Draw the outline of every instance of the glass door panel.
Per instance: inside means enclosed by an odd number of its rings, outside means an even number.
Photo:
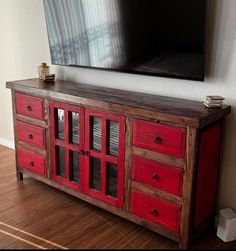
[[[79,113],[75,112],[69,112],[69,124],[70,126],[69,130],[70,138],[70,142],[74,144],[80,144],[80,118]]]
[[[85,172],[85,192],[90,195],[105,202],[113,205],[117,207],[122,207],[123,199],[123,186],[124,164],[124,134],[125,118],[122,116],[110,114],[111,113],[98,112],[94,110],[86,109],[85,112],[85,150],[86,154],[85,159],[85,163],[86,167]]]
[[[116,164],[108,163],[107,162],[106,171],[106,194],[111,196],[115,198],[117,198],[118,192],[118,168]]]
[[[66,173],[65,158],[65,149],[63,147],[57,146],[56,147],[56,161],[57,159],[56,166],[56,173],[57,175],[65,178],[66,177]]]
[[[57,138],[63,140],[64,140],[64,110],[62,109],[55,109],[55,113],[57,120],[57,132],[56,130]]]
[[[92,131],[91,136],[92,136],[91,141],[91,148],[95,150],[100,152],[101,151],[102,129],[102,120],[99,118],[95,117],[91,117],[90,119],[90,123]]]
[[[51,130],[55,132],[51,134],[52,163],[52,178],[57,181],[69,187],[82,191],[84,186],[83,184],[84,178],[84,155],[80,153],[82,153],[84,149],[84,108],[63,103],[55,101],[50,101],[50,110],[52,111],[50,114],[50,123]]]
[[[71,181],[75,182],[80,183],[80,156],[79,152],[73,151],[69,151],[70,163],[70,181]]]
[[[90,186],[93,190],[94,189],[98,191],[101,191],[101,160],[96,158],[91,157],[90,160]]]
[[[115,121],[112,121],[108,120],[107,123],[107,129],[108,137],[107,135],[108,141],[108,154],[116,156],[118,156],[119,150],[119,123]]]

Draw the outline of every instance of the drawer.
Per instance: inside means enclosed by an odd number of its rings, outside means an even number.
[[[158,224],[166,228],[176,232],[179,232],[180,220],[181,211],[181,207],[177,205],[161,200],[152,196],[147,195],[143,193],[133,190],[131,193],[131,212],[145,219]]]
[[[182,194],[183,178],[183,171],[182,169],[171,166],[164,164],[151,160],[142,158],[137,156],[133,156],[132,165],[132,179],[136,181],[141,182],[154,187],[176,195],[181,196]]]
[[[28,124],[20,121],[17,121],[17,130],[18,140],[26,143],[39,148],[44,149],[45,147],[45,129],[37,126]]]
[[[44,119],[44,112],[43,105],[44,107],[43,99],[38,97],[35,97],[19,93],[16,93],[16,113],[32,117],[38,119]]]
[[[164,125],[152,122],[141,120],[134,120],[133,127],[133,145],[151,150],[174,156],[183,158],[185,153],[186,129],[167,125]]]
[[[46,157],[42,155],[26,150],[22,148],[19,148],[18,151],[18,162],[19,166],[30,170],[41,175],[45,176],[46,172],[45,165],[46,161]]]

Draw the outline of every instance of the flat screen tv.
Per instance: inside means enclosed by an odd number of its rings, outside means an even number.
[[[59,65],[92,68],[139,74],[203,81],[204,77],[205,30],[206,22],[206,0],[44,0],[44,6],[50,50],[52,64]]]

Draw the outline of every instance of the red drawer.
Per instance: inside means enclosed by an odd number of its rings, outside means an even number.
[[[175,156],[183,158],[185,153],[186,129],[167,125],[164,125],[147,121],[141,120],[134,120],[133,127],[133,144],[136,146],[152,150],[166,154]]]
[[[45,176],[46,172],[45,168],[46,158],[45,156],[29,151],[22,148],[19,148],[18,151],[18,163],[20,167],[26,168],[34,172]]]
[[[38,119],[44,119],[43,98],[35,97],[23,94],[17,93],[16,94],[16,113],[17,113],[28,116]]]
[[[168,192],[180,196],[182,195],[183,175],[183,171],[182,169],[170,166],[154,161],[142,158],[137,156],[133,156],[132,165],[132,179],[152,186],[154,187]]]
[[[21,141],[22,141],[33,146],[44,149],[45,147],[45,129],[37,126],[32,125],[19,121],[17,121],[17,130],[18,140]]]
[[[131,212],[137,215],[150,221],[158,224],[168,229],[172,230],[176,232],[179,232],[180,220],[181,211],[181,207],[177,205],[164,201],[137,191],[133,190],[131,193]]]

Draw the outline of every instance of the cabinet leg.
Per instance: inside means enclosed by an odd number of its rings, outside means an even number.
[[[188,239],[183,239],[179,241],[179,249],[189,249],[190,247],[189,239],[187,238]]]
[[[20,170],[17,170],[16,174],[18,182],[19,181],[23,181],[23,174],[24,173],[20,172]]]

